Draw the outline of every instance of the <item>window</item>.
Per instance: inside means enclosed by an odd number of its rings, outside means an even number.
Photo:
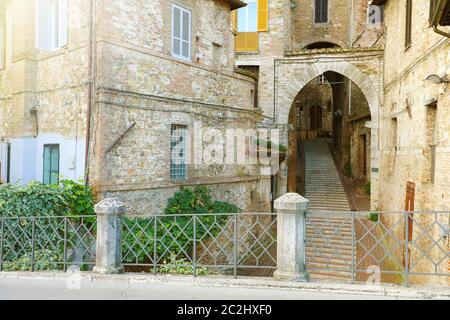
[[[179,58],[190,60],[191,52],[191,12],[183,8],[176,5],[172,5],[172,55]]]
[[[367,25],[370,26],[377,26],[381,25],[384,19],[384,6],[370,5],[368,7],[368,12],[367,19],[368,17]]]
[[[170,148],[171,152],[170,159],[170,176],[173,181],[179,181],[187,179],[186,168],[186,135],[187,127],[180,125],[171,125],[171,133]]]
[[[314,9],[315,15],[315,23],[327,23],[328,21],[328,16],[329,4],[328,0],[315,0],[315,5]]]
[[[412,0],[406,0],[406,11],[405,30],[405,48],[409,48],[411,46],[412,40]]]
[[[59,149],[59,145],[44,145],[43,166],[43,184],[59,184],[59,156],[60,154]]]
[[[238,23],[237,32],[257,32],[258,26],[258,5],[257,0],[249,0],[244,2],[248,5],[238,10]]]
[[[67,45],[68,24],[67,26],[68,18],[68,0],[36,0],[36,48],[46,51],[53,51]]]

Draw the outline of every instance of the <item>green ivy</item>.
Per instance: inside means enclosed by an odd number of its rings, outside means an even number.
[[[92,188],[76,182],[68,180],[62,180],[59,185],[46,185],[34,181],[24,186],[9,184],[0,186],[0,216],[7,217],[30,217],[80,215],[94,215],[94,200]]]
[[[94,198],[91,188],[70,180],[63,180],[57,185],[47,185],[37,182],[31,182],[25,186],[8,184],[0,186],[0,217],[17,217],[21,218],[5,220],[9,227],[8,231],[13,229],[15,236],[10,235],[3,242],[4,259],[3,267],[4,271],[23,270],[31,270],[31,243],[27,240],[32,238],[32,219],[26,219],[30,217],[44,218],[39,220],[36,228],[35,241],[37,247],[35,253],[36,260],[35,265],[35,270],[53,270],[62,268],[55,262],[63,262],[64,244],[60,241],[64,233],[64,224],[61,219],[55,218],[44,219],[47,217],[56,217],[88,215],[94,215]],[[67,232],[67,238],[76,239],[75,230],[71,227]],[[95,217],[83,220],[87,224],[95,222]],[[39,249],[39,246],[49,246],[56,243],[59,245],[52,247]],[[75,218],[73,222],[75,226],[78,222]]]

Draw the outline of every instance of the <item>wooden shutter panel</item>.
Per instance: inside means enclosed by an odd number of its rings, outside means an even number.
[[[233,31],[236,32],[237,32],[237,17],[238,13],[237,10],[233,10],[235,11],[231,11],[231,26]]]
[[[268,0],[258,0],[258,26],[257,30],[260,32],[268,31]]]
[[[63,47],[63,46],[67,45],[68,39],[68,0],[59,0],[59,47]]]
[[[36,47],[42,50],[49,51],[49,44],[50,40],[49,33],[49,4],[48,0],[36,0]]]

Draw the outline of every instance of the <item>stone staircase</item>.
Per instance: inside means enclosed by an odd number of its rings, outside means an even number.
[[[326,280],[333,281],[340,280],[349,281],[351,277],[352,245],[352,221],[350,217],[346,218],[335,212],[342,211],[351,211],[350,205],[329,148],[327,139],[305,140],[305,197],[310,200],[309,209],[316,211],[324,211],[320,213],[310,214],[307,219],[306,228],[306,257],[307,263],[306,267],[312,280]]]
[[[309,208],[313,210],[350,211],[350,204],[340,178],[328,145],[327,139],[305,140],[305,197],[310,200]]]

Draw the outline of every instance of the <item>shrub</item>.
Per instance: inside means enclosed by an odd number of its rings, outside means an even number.
[[[0,216],[7,217],[19,216],[17,217],[44,216],[86,215],[94,215],[94,200],[91,187],[88,187],[70,180],[62,180],[59,185],[47,185],[37,182],[31,182],[25,186],[8,184],[0,186]]]
[[[0,217],[20,217],[20,219],[7,219],[9,233],[3,243],[4,252],[3,263],[4,271],[23,270],[31,270],[31,254],[32,250],[31,242],[27,240],[32,238],[32,220],[26,217],[37,217],[36,231],[34,236],[36,245],[35,258],[35,270],[51,270],[60,269],[61,265],[56,262],[63,262],[64,244],[61,240],[64,236],[64,224],[61,219],[44,217],[55,217],[89,215],[94,215],[94,202],[91,188],[68,180],[64,180],[58,185],[47,185],[37,182],[32,182],[25,186],[8,184],[0,186]],[[75,218],[73,222],[75,226],[66,230],[66,236],[76,244],[78,238],[76,228],[78,222]],[[87,224],[95,222],[95,218],[85,219],[83,223]]]
[[[156,254],[159,262],[161,260],[179,261],[186,258],[186,254],[190,255],[193,249],[194,227],[192,216],[198,214],[196,227],[197,235],[203,236],[202,241],[206,241],[209,238],[214,238],[218,236],[227,223],[228,217],[224,215],[220,215],[216,216],[207,214],[222,213],[238,213],[242,210],[230,203],[219,201],[214,201],[211,196],[208,188],[204,187],[198,187],[194,188],[183,188],[172,197],[168,201],[164,217],[158,217],[156,228],[157,238]],[[149,256],[153,258],[155,251],[154,243],[150,240],[154,238],[155,227],[154,223],[149,223],[149,219],[137,219],[123,219],[128,229],[133,230],[133,234],[129,233],[124,236],[123,251],[125,254],[125,261],[129,263],[136,263],[136,258],[133,254],[127,255],[127,252],[142,252],[142,245],[136,243],[136,239],[140,239],[142,243],[146,244],[145,250]],[[149,262],[150,258],[141,253],[138,258],[138,263]],[[148,238],[150,241],[143,240]]]
[[[369,215],[368,219],[373,222],[378,222],[379,220],[379,213],[371,212]]]

